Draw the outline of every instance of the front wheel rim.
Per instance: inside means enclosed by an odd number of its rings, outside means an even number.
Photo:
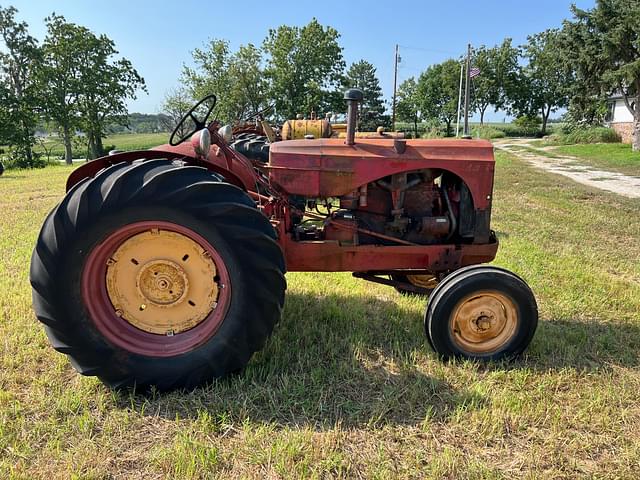
[[[228,271],[220,253],[203,237],[187,227],[164,221],[142,221],[122,226],[110,234],[92,250],[87,259],[82,274],[82,294],[84,303],[97,329],[111,343],[130,352],[148,356],[163,357],[178,355],[192,350],[207,341],[221,326],[229,306],[231,295],[231,285]]]
[[[512,340],[517,331],[520,322],[518,312],[515,303],[511,297],[501,292],[494,290],[486,290],[468,295],[461,299],[454,308],[451,315],[449,324],[450,336],[459,349],[473,355],[488,355],[500,351]]]

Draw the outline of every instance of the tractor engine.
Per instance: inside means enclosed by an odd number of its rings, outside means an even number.
[[[362,92],[349,90],[344,94],[348,104],[347,125],[345,139],[325,138],[277,142],[271,146],[269,163],[266,167],[270,181],[287,193],[290,214],[287,232],[297,241],[335,241],[342,245],[422,245],[456,243],[488,243],[490,239],[490,219],[494,162],[492,145],[487,142],[436,140],[425,141],[394,138],[357,138],[357,104],[362,98]]]
[[[400,243],[427,244],[441,243],[455,234],[460,206],[460,185],[450,180],[441,171],[425,169],[421,171],[395,174],[368,184],[346,195],[333,199],[315,199],[297,203],[299,208],[304,205],[308,209],[304,215],[300,213],[292,218],[295,224],[294,236],[298,240],[333,240],[341,244],[360,245],[370,244],[395,245]],[[320,216],[324,217],[319,226]]]

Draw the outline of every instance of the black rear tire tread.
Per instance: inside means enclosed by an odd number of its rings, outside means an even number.
[[[229,146],[246,157],[255,160],[265,163],[269,161],[269,149],[270,145],[267,137],[254,134],[240,134]]]
[[[188,166],[167,160],[149,160],[114,165],[75,186],[45,220],[32,256],[30,278],[33,290],[34,309],[55,349],[69,356],[74,367],[83,375],[96,375],[105,383],[115,388],[136,386],[143,389],[154,386],[162,390],[184,387],[190,388],[244,367],[253,353],[262,347],[280,317],[286,288],[284,259],[273,228],[266,217],[256,209],[255,204],[245,192],[203,168]],[[123,351],[103,338],[90,319],[82,301],[78,282],[83,260],[94,245],[101,240],[95,234],[115,222],[129,223],[148,210],[191,222],[190,226],[204,236],[216,237],[225,253],[225,262],[232,262],[237,289],[233,289],[229,311],[218,331],[206,343],[176,357],[148,357]]]

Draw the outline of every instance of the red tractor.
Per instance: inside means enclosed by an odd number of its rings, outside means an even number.
[[[180,139],[173,132],[169,144],[146,151],[121,153],[95,160],[74,171],[67,180],[67,195],[45,220],[32,257],[30,276],[35,311],[55,349],[68,355],[75,369],[85,375],[96,375],[109,386],[168,389],[194,386],[244,368],[254,352],[262,348],[280,317],[286,293],[285,271],[353,272],[354,276],[417,294],[430,294],[424,322],[428,341],[439,356],[495,360],[518,356],[532,340],[537,324],[537,306],[530,288],[516,275],[498,267],[479,265],[493,260],[499,244],[490,226],[494,165],[493,148],[489,142],[469,139],[451,140],[356,139],[357,106],[363,92],[351,89],[344,94],[348,104],[347,137],[282,141],[271,145],[269,163],[253,162],[230,148],[225,140],[230,130],[208,120],[215,105],[215,95],[202,100],[182,120],[193,124],[192,132]]]

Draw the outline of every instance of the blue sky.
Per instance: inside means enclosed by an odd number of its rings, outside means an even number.
[[[283,24],[304,25],[314,16],[323,24],[332,26],[340,32],[345,59],[349,63],[363,58],[375,64],[386,99],[391,97],[393,85],[393,60],[395,43],[399,43],[402,59],[398,81],[417,75],[429,65],[465,53],[467,43],[493,45],[510,36],[516,44],[523,43],[528,35],[548,28],[560,26],[563,19],[570,17],[570,4],[575,3],[582,8],[591,8],[595,0],[513,0],[403,1],[297,2],[279,1],[183,1],[115,0],[99,1],[65,0],[48,1],[40,0],[4,0],[2,6],[14,5],[19,11],[18,18],[29,22],[31,34],[42,40],[45,33],[43,19],[53,11],[98,33],[104,33],[114,40],[121,54],[130,59],[146,81],[149,94],[141,93],[138,99],[130,103],[130,110],[148,113],[158,113],[163,96],[178,84],[182,66],[190,61],[190,52],[212,38],[223,38],[230,41],[233,49],[244,43],[261,44],[269,29]],[[502,121],[504,114],[488,114],[488,120]]]

